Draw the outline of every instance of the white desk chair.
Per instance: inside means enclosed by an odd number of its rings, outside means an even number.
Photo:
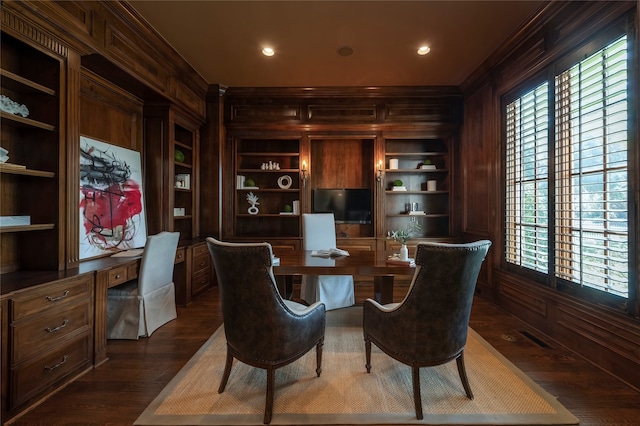
[[[180,233],[163,232],[147,237],[140,268],[139,278],[108,289],[107,339],[136,339],[150,336],[156,329],[177,317],[175,301],[175,289],[173,278],[174,262]]]
[[[355,301],[353,277],[348,275],[315,276],[303,275],[301,283],[301,298],[310,304],[320,301],[324,303],[326,310],[330,310],[354,305]],[[302,214],[303,228],[303,250],[324,250],[336,247],[335,219],[333,213]]]

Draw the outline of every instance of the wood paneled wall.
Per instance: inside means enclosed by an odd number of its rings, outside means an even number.
[[[586,42],[602,28],[626,15],[639,23],[637,2],[552,2],[508,41],[463,84],[464,102],[464,122],[461,136],[460,175],[463,196],[460,201],[463,233],[469,239],[487,238],[493,241],[486,270],[486,280],[480,278],[478,291],[515,315],[579,353],[606,370],[635,386],[640,388],[640,319],[632,315],[577,299],[535,282],[527,277],[506,270],[502,261],[504,233],[503,219],[504,199],[502,163],[504,144],[501,135],[501,97],[577,45]],[[631,85],[631,96],[636,104],[640,94],[638,87],[638,70],[634,68],[635,81]],[[635,242],[639,241],[637,216],[631,220],[636,226]],[[637,180],[638,158],[631,169]],[[632,283],[637,282],[638,267],[636,262]],[[637,140],[637,110],[633,136]],[[638,49],[635,45],[634,49],[637,60]]]

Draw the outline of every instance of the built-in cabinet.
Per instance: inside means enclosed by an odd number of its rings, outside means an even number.
[[[300,178],[301,163],[300,158],[300,141],[296,139],[276,139],[236,138],[234,142],[235,148],[235,186],[233,190],[234,198],[234,234],[239,238],[299,237],[300,227],[299,205],[301,197],[301,189],[304,182]]]
[[[61,143],[64,133],[61,129],[61,82],[64,77],[64,59],[33,44],[21,41],[3,32],[0,67],[0,82],[3,107],[1,113],[2,129],[0,146],[8,152],[8,160],[0,166],[0,188],[2,200],[0,204],[1,273],[30,270],[58,270],[64,267],[63,243],[64,239],[64,198],[61,202],[61,185],[64,181],[63,171],[64,147]]]
[[[284,209],[299,199],[299,214],[314,212],[314,190],[319,189],[369,189],[371,194],[371,223],[340,223],[335,227],[339,246],[354,250],[377,250],[397,251],[399,245],[388,238],[388,232],[407,228],[412,220],[420,223],[420,231],[414,234],[413,246],[420,241],[451,241],[459,238],[459,227],[453,210],[456,188],[454,175],[461,97],[455,89],[413,88],[345,89],[337,98],[331,89],[318,89],[312,94],[302,90],[290,89],[229,88],[226,92],[224,116],[228,150],[223,147],[223,188],[235,198],[230,208],[223,208],[223,240],[267,240],[275,246],[301,246],[300,216]],[[402,191],[394,190],[394,182],[400,183]],[[259,203],[253,209],[248,196]]]
[[[147,221],[150,234],[154,234],[164,230],[180,232],[180,240],[190,240],[198,235],[199,159],[198,151],[199,127],[202,123],[177,111],[170,105],[146,105],[144,109],[145,171],[145,186],[147,209]]]
[[[81,372],[91,368],[93,364],[93,307],[94,283],[93,274],[84,274],[77,277],[62,279],[16,293],[8,302],[8,359],[9,367],[8,372],[9,394],[7,411],[17,411],[71,380]]]
[[[449,174],[452,151],[452,141],[448,138],[406,138],[386,137],[385,142],[384,201],[385,217],[385,229],[390,230],[406,229],[408,220],[415,221],[419,224],[419,230],[415,231],[417,238],[448,238],[451,234],[450,220],[451,204],[450,191],[451,187]]]

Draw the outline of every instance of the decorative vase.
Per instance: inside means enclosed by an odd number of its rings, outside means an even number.
[[[400,259],[403,260],[408,260],[408,249],[406,245],[407,244],[402,244],[400,250]]]

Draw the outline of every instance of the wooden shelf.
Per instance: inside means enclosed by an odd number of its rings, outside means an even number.
[[[16,168],[9,168],[3,167],[0,163],[0,173],[6,174],[10,174],[30,176],[46,178],[56,178],[56,172],[50,172],[37,170]]]
[[[13,233],[18,232],[37,231],[55,229],[55,224],[31,224],[33,225],[11,226],[0,227],[0,233]]]
[[[27,118],[1,111],[0,110],[0,117],[3,121],[2,125],[10,125],[28,128],[28,127],[37,128],[49,131],[56,131],[56,126],[42,122]]]

